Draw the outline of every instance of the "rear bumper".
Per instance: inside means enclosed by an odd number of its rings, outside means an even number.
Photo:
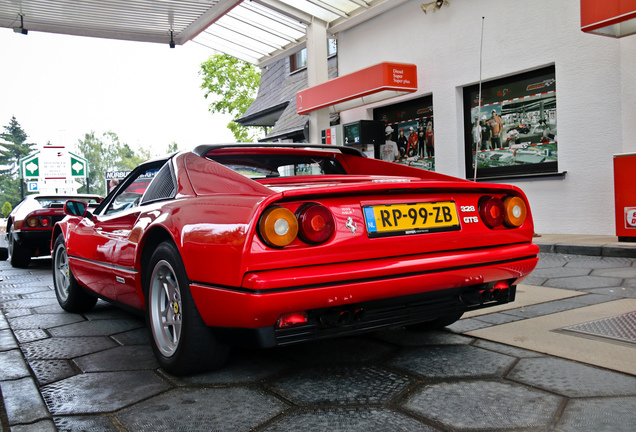
[[[307,324],[278,330],[274,326],[255,328],[236,328],[214,327],[215,335],[220,343],[237,346],[267,348],[348,335],[353,335],[392,327],[409,325],[451,316],[469,311],[503,304],[514,301],[516,293],[516,286],[511,286],[507,289],[497,291],[493,296],[486,299],[483,303],[477,300],[480,291],[489,291],[486,283],[482,285],[458,288],[410,296],[379,300],[335,307],[308,311],[309,319]],[[470,299],[471,303],[466,303],[464,299]]]
[[[381,308],[390,304],[400,309],[408,308],[414,310],[411,304],[424,302],[428,305],[420,312],[410,314],[407,320],[397,317],[383,321],[378,328],[429,320],[448,312],[469,310],[476,306],[463,304],[459,297],[467,292],[479,290],[497,281],[505,281],[511,286],[516,285],[534,269],[537,263],[538,246],[530,243],[464,251],[459,251],[358,262],[249,273],[244,277],[244,286],[239,288],[214,286],[193,282],[190,287],[201,316],[209,326],[231,329],[249,329],[257,338],[251,345],[270,346],[283,344],[275,337],[272,343],[273,328],[282,313],[323,310],[332,308],[353,307],[370,303]],[[511,294],[478,307],[505,303],[514,299],[514,289]],[[372,329],[357,323],[357,327],[338,329],[339,334]]]
[[[37,255],[50,255],[50,248],[52,232],[52,228],[48,229],[38,229],[13,231],[13,239],[22,247],[30,249]],[[6,241],[11,241],[8,237]]]

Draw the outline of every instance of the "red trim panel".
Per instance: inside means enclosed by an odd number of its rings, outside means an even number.
[[[407,274],[429,272],[437,273],[445,269],[479,266],[495,262],[501,262],[523,257],[534,256],[538,253],[538,246],[529,243],[520,245],[496,247],[474,251],[453,251],[414,256],[395,257],[355,262],[351,262],[327,265],[247,273],[243,280],[243,289],[260,291],[303,286],[311,286],[338,283],[351,280],[399,277]]]

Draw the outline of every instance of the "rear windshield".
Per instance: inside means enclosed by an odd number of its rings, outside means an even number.
[[[344,175],[346,172],[338,160],[333,157],[305,155],[280,155],[261,154],[257,155],[222,155],[208,157],[211,159],[225,166],[230,169],[251,179],[316,175]]]

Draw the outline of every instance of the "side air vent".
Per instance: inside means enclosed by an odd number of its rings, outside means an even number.
[[[142,204],[163,199],[173,198],[176,193],[176,187],[170,161],[168,161],[158,172],[146,191],[141,202]]]

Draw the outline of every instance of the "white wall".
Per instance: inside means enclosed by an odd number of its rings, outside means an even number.
[[[556,71],[559,161],[559,172],[568,171],[564,179],[507,182],[520,186],[528,194],[538,233],[615,234],[612,154],[636,150],[636,35],[618,39],[586,34],[580,30],[580,0],[450,0],[451,5],[433,13],[423,14],[419,0],[408,2],[378,17],[339,35],[339,74],[343,75],[383,61],[415,63],[418,68],[418,91],[414,94],[341,113],[341,123],[372,118],[372,108],[430,94],[433,95],[435,123],[436,171],[461,177],[465,177],[462,87],[479,82],[479,52],[482,21],[484,16],[483,63],[482,73],[484,81],[508,76],[554,64]]]

